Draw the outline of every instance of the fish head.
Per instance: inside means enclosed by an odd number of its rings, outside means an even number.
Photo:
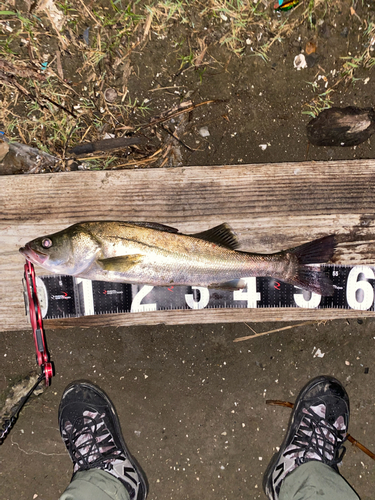
[[[53,234],[40,237],[30,241],[23,247],[19,249],[26,259],[40,266],[49,271],[60,274],[77,275],[89,267],[95,259],[100,247],[98,243],[91,233],[83,228],[79,223],[62,231]]]

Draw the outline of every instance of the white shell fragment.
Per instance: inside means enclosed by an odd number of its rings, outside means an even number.
[[[107,102],[111,103],[115,102],[118,96],[118,95],[117,91],[113,88],[107,88],[104,92],[104,97]]]
[[[307,63],[304,54],[301,53],[294,58],[294,66],[297,70],[301,70],[302,69],[307,68]]]
[[[210,134],[208,128],[208,127],[204,126],[206,127],[202,127],[199,129],[199,133],[202,137],[206,137],[210,136]]]
[[[313,357],[316,358],[316,357],[323,358],[325,354],[325,353],[322,352],[320,348],[315,348],[314,346],[313,353]]]

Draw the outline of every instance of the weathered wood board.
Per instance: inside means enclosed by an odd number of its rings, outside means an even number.
[[[229,166],[191,167],[113,171],[81,172],[10,176],[0,176],[0,271],[1,275],[0,322],[2,330],[14,330],[29,327],[25,314],[22,290],[23,260],[17,249],[31,239],[59,230],[73,223],[85,220],[117,220],[154,221],[177,227],[183,232],[197,232],[227,221],[238,234],[242,245],[241,249],[257,252],[272,252],[291,247],[324,235],[336,233],[339,243],[334,261],[343,264],[375,264],[375,160],[358,160]],[[45,327],[89,326],[94,325],[170,324],[249,321],[318,319],[369,316],[375,313],[348,310],[264,309],[238,310],[220,310],[196,311],[164,311],[45,321]],[[37,267],[37,273],[47,274]]]

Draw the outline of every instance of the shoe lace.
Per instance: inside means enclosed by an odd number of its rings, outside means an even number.
[[[294,446],[285,453],[287,454],[304,453],[296,458],[299,465],[313,459],[312,456],[316,456],[323,462],[330,466],[337,466],[342,460],[346,451],[345,447],[341,445],[346,439],[346,431],[338,429],[308,408],[305,410],[305,414],[291,444]]]
[[[88,415],[77,418],[73,424],[65,426],[64,432],[68,448],[74,460],[77,470],[87,470],[93,468],[111,468],[111,463],[115,460],[126,460],[121,456],[121,451],[117,448],[111,435],[100,415],[96,413],[95,417]]]

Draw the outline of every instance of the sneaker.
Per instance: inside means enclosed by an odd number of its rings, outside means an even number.
[[[145,475],[135,460],[130,454],[123,439],[117,414],[113,405],[105,393],[91,383],[85,382],[69,384],[63,394],[59,408],[58,417],[60,432],[74,465],[73,474],[90,469],[100,469],[106,471],[121,481],[127,490],[131,500],[145,500],[147,495],[147,484]]]
[[[341,383],[332,377],[320,376],[310,381],[301,391],[296,400],[287,432],[279,451],[273,457],[265,472],[263,480],[263,489],[270,500],[278,500],[281,485],[286,476],[299,466],[309,461],[320,461],[338,471],[338,465],[341,461],[346,450],[342,445],[346,438],[349,421],[349,399],[345,389]]]

